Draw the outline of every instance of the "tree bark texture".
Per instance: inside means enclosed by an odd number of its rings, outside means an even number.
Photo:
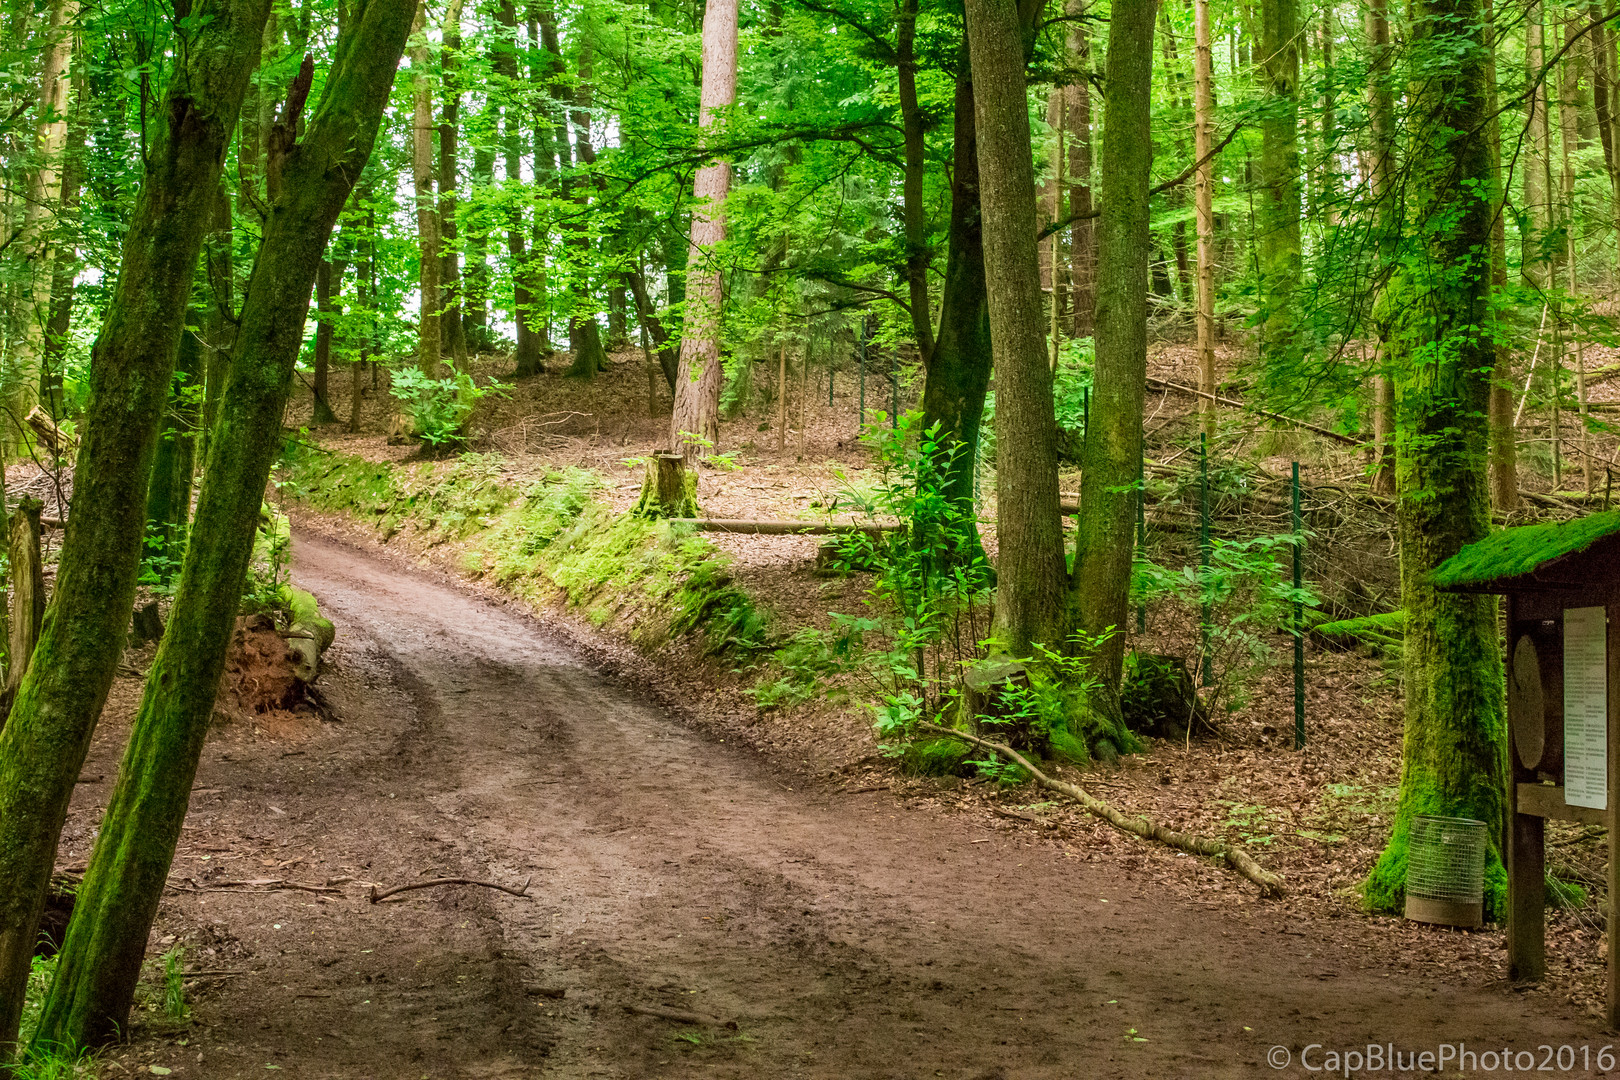
[[[439,215],[434,192],[436,168],[434,149],[434,99],[428,45],[422,36],[425,32],[425,7],[421,7],[412,34],[418,38],[410,49],[410,57],[414,112],[412,128],[413,187],[418,231],[420,306],[418,328],[418,364],[425,375],[438,378],[441,352],[440,295],[441,249],[439,239]]]
[[[440,288],[442,304],[441,324],[443,347],[457,371],[466,371],[468,367],[468,345],[465,327],[456,214],[457,165],[461,98],[459,70],[462,41],[460,25],[462,0],[450,0],[442,25],[441,90],[442,105],[438,130],[438,226],[440,246]]]
[[[997,382],[997,480],[999,552],[993,632],[998,648],[1017,658],[1030,655],[1035,642],[1061,648],[1064,636],[1064,555],[1058,492],[1056,431],[1037,242],[1036,199],[1025,72],[1024,27],[1014,0],[968,0],[966,11],[973,84],[989,322]]]
[[[1216,370],[1214,348],[1214,237],[1215,227],[1213,203],[1214,162],[1211,157],[1215,106],[1209,0],[1195,0],[1194,113],[1194,161],[1203,163],[1196,170],[1194,179],[1197,256],[1196,346],[1198,355],[1200,392],[1210,396],[1201,399],[1202,428],[1207,440],[1213,440],[1217,429]]]
[[[717,447],[719,434],[719,400],[723,379],[721,351],[724,282],[718,251],[726,236],[724,201],[730,185],[731,167],[728,161],[712,160],[696,173],[687,277],[686,305],[671,428],[671,448],[692,463]],[[702,83],[700,99],[700,130],[711,133],[719,114],[734,104],[736,93],[738,25],[737,0],[707,0],[702,35]]]
[[[78,0],[52,0],[49,10],[32,141],[28,151],[34,165],[29,172],[23,218],[18,236],[12,239],[22,263],[17,279],[19,293],[8,316],[17,325],[4,373],[9,431],[4,442],[24,450],[32,441],[26,425],[21,422],[38,403],[46,344],[46,328],[51,316],[51,300],[62,178],[62,156],[68,133],[69,93],[72,83],[68,66],[74,50],[73,24],[78,15]]]
[[[269,0],[197,0],[183,33],[193,41],[170,76],[124,243],[120,270],[92,356],[90,398],[76,462],[75,496],[59,558],[58,580],[35,653],[0,737],[0,1050],[15,1041],[37,925],[69,800],[122,652],[138,572],[148,480],[209,208],[268,12]]]
[[[185,548],[195,468],[195,450],[200,411],[197,392],[201,387],[204,351],[195,326],[187,326],[178,349],[173,389],[155,454],[147,493],[147,555],[155,558],[165,584],[172,579]]]
[[[1067,113],[1070,134],[1069,147],[1070,213],[1077,216],[1070,228],[1069,274],[1071,303],[1071,337],[1091,337],[1093,330],[1096,281],[1096,219],[1087,215],[1093,210],[1093,152],[1091,86],[1084,78],[1069,86]],[[1068,42],[1072,62],[1089,73],[1091,53],[1089,26],[1081,18],[1085,0],[1067,0],[1065,13],[1076,20],[1070,23]]]
[[[1142,451],[1146,364],[1146,325],[1148,296],[1151,77],[1156,0],[1115,0],[1106,65],[1106,106],[1101,176],[1095,363],[1072,578],[1075,626],[1090,654],[1094,674],[1116,692],[1121,678]]]
[[[47,600],[41,548],[41,500],[24,496],[10,516],[8,536],[11,579],[14,599],[9,628],[9,648],[6,688],[7,698],[15,693],[25,674],[39,639]]]
[[[1262,380],[1266,396],[1275,402],[1298,377],[1303,352],[1298,305],[1302,272],[1300,162],[1298,122],[1299,46],[1299,0],[1261,0],[1262,28],[1260,61],[1263,87],[1271,102],[1262,123],[1262,146],[1259,166],[1261,197],[1256,239],[1259,259]]]
[[[1366,898],[1374,910],[1399,911],[1404,891],[1409,831],[1414,815],[1429,814],[1471,817],[1489,823],[1493,835],[1487,861],[1486,918],[1497,917],[1505,888],[1500,845],[1506,798],[1504,691],[1494,596],[1437,592],[1428,582],[1433,568],[1490,531],[1486,412],[1495,357],[1490,335],[1491,181],[1490,139],[1478,119],[1485,111],[1487,54],[1479,0],[1418,0],[1413,9],[1411,62],[1424,78],[1412,80],[1408,191],[1414,229],[1405,242],[1414,247],[1391,286],[1398,313],[1392,343],[1397,392],[1397,515],[1405,628],[1403,655],[1405,718],[1400,796],[1391,839],[1367,882]]]
[[[240,333],[231,358],[231,372],[199,499],[193,535],[168,624],[146,684],[119,773],[66,936],[35,1039],[36,1045],[92,1045],[116,1037],[126,1023],[150,930],[178,841],[223,668],[254,539],[263,491],[280,442],[280,422],[289,394],[314,278],[339,213],[369,158],[417,0],[359,0],[337,42],[324,92],[304,135],[282,163],[284,185],[270,212],[243,304]]]

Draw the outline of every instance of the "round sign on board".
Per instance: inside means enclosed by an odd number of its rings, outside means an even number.
[[[1517,756],[1526,768],[1534,769],[1540,762],[1545,753],[1545,705],[1539,658],[1534,642],[1527,634],[1517,639],[1512,658],[1512,674],[1509,680],[1509,714]]]

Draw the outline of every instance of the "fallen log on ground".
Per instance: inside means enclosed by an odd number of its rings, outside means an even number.
[[[922,721],[918,728],[937,734],[953,737],[1001,755],[1026,770],[1040,786],[1068,796],[1081,804],[1084,809],[1122,831],[1192,854],[1222,859],[1238,873],[1260,887],[1263,895],[1280,896],[1284,894],[1284,883],[1280,877],[1265,870],[1246,853],[1225,842],[1191,835],[1167,828],[1146,818],[1129,816],[1074,784],[1048,777],[1012,748],[959,731]]]
[[[529,885],[532,881],[532,875],[519,887],[515,888],[498,883],[461,877],[452,877],[438,878],[396,886],[380,890],[374,884],[371,888],[369,898],[370,903],[375,904],[386,898],[403,892],[447,885],[470,885],[493,889],[521,897],[526,896]]]
[[[818,523],[793,520],[769,520],[692,518],[670,518],[671,522],[690,526],[697,531],[765,535],[842,535],[859,532],[876,535],[901,529],[901,524]]]

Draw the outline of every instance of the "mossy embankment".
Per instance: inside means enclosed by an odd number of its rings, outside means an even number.
[[[621,633],[639,647],[656,648],[680,635],[694,634],[706,655],[767,656],[779,643],[771,617],[731,580],[728,556],[685,525],[614,511],[605,498],[606,484],[596,472],[562,467],[514,480],[497,455],[466,454],[450,461],[389,462],[298,446],[285,457],[280,476],[284,497],[316,510],[348,517],[386,544],[397,539],[418,550],[442,549],[456,570],[537,607],[558,603],[586,617],[593,626]]]

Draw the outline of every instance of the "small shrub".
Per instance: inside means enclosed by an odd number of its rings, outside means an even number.
[[[508,386],[492,381],[480,387],[467,372],[457,372],[449,377],[434,379],[412,366],[397,369],[391,374],[390,394],[401,402],[401,409],[412,422],[412,433],[436,448],[458,444],[466,439],[465,426],[480,400],[491,393],[505,397]]]

